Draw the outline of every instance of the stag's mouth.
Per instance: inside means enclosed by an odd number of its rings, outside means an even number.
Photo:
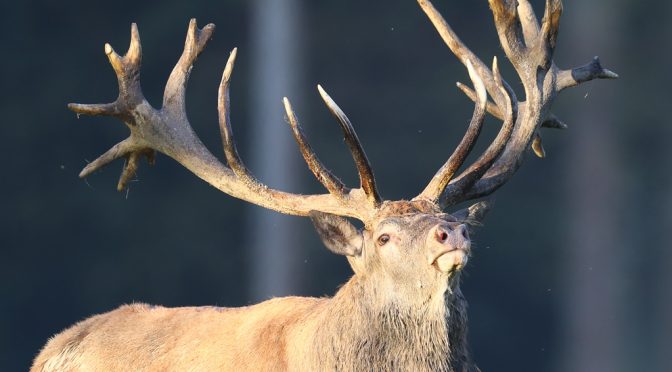
[[[441,251],[437,254],[431,264],[439,271],[443,273],[451,273],[457,271],[462,270],[466,264],[468,260],[468,249],[456,248],[452,248]]]

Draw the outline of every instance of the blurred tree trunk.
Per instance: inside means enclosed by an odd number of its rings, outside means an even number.
[[[272,187],[295,191],[299,189],[295,151],[289,128],[284,122],[285,113],[282,104],[282,97],[287,96],[296,99],[300,68],[299,54],[300,50],[300,16],[298,0],[253,0],[252,5],[252,58],[251,120],[252,126],[250,141],[250,167],[262,181]],[[255,301],[265,300],[271,297],[295,294],[301,276],[300,272],[301,266],[293,264],[299,257],[296,221],[277,213],[253,206],[248,221],[249,256],[250,300]]]
[[[621,224],[623,194],[619,162],[620,154],[615,136],[616,116],[613,101],[614,82],[593,82],[583,86],[572,94],[564,93],[572,99],[571,110],[577,114],[565,113],[565,119],[570,124],[569,143],[570,160],[567,164],[567,178],[569,230],[567,245],[568,258],[565,267],[560,271],[566,284],[565,311],[566,330],[562,371],[619,371],[624,364],[626,331],[624,322],[625,296],[624,246],[627,242]],[[570,57],[565,63],[582,64],[594,55],[601,55],[606,63],[618,60],[616,47],[619,40],[619,2],[603,0],[574,1],[566,9],[563,19],[563,54]]]

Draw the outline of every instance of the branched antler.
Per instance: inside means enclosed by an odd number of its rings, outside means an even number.
[[[528,0],[489,0],[501,45],[520,78],[525,90],[526,101],[517,104],[518,116],[510,137],[501,153],[494,162],[476,163],[484,167],[477,172],[481,178],[472,183],[471,177],[457,178],[449,183],[435,181],[443,171],[442,167],[426,189],[416,198],[434,200],[444,206],[454,205],[467,200],[483,197],[493,192],[510,179],[522,162],[525,150],[530,146],[538,156],[545,157],[545,152],[539,132],[540,127],[564,129],[568,126],[550,112],[550,107],[558,93],[566,88],[595,79],[613,79],[619,76],[602,67],[598,59],[585,66],[570,70],[559,70],[553,61],[562,10],[562,2],[558,0],[547,0],[544,16],[540,25]],[[470,69],[472,64],[482,78],[488,91],[494,102],[486,102],[485,108],[491,115],[507,121],[507,95],[497,87],[497,77],[461,41],[429,0],[417,0],[434,25],[444,41],[462,63]],[[457,85],[474,102],[481,102],[481,96],[475,91],[462,84]],[[458,183],[468,184],[468,187],[456,187]]]
[[[447,162],[437,173],[425,189],[417,198],[431,201],[439,204],[443,207],[454,204],[453,200],[458,199],[479,180],[501,154],[510,138],[518,113],[517,99],[514,92],[502,78],[498,66],[496,57],[493,62],[493,74],[495,82],[502,96],[507,98],[505,120],[498,135],[482,156],[458,177],[453,179],[454,173],[463,163],[469,152],[461,153],[460,151],[463,146],[472,148],[477,138],[470,135],[474,123],[473,118],[466,135],[456,151]],[[487,97],[481,80],[474,77],[475,72],[468,60],[467,65],[477,90],[479,99],[473,116],[478,122],[477,126],[479,131],[484,117]]]
[[[131,40],[129,48],[124,57],[120,57],[109,44],[105,44],[105,52],[117,76],[119,88],[119,96],[115,102],[107,104],[84,105],[78,104],[70,104],[69,108],[79,114],[99,116],[113,116],[125,121],[132,131],[135,124],[133,116],[129,112],[132,107],[140,105],[146,102],[142,93],[139,78],[139,73],[142,55],[141,46],[137,26],[133,24],[131,30]],[[126,161],[116,189],[122,191],[126,186],[129,180],[135,176],[140,158],[144,155],[149,160],[150,164],[154,162],[155,156],[154,150],[146,146],[133,135],[113,147],[88,165],[81,172],[79,177],[86,177],[98,169],[119,158],[125,157]]]
[[[80,176],[85,177],[116,159],[124,157],[126,161],[118,186],[121,191],[135,174],[140,158],[147,157],[153,163],[156,150],[172,157],[195,174],[220,190],[235,197],[282,213],[307,216],[313,210],[357,218],[368,223],[385,205],[378,191],[371,166],[349,119],[320,85],[318,90],[330,111],[338,121],[359,173],[360,187],[353,189],[348,188],[322,164],[309,144],[288,99],[283,100],[290,126],[308,167],[327,190],[328,194],[310,195],[293,194],[271,189],[258,180],[245,166],[236,149],[230,118],[230,102],[229,85],[238,50],[233,50],[226,65],[219,89],[219,123],[227,166],[220,163],[205,147],[193,131],[186,114],[185,97],[187,83],[192,66],[214,32],[214,25],[210,24],[200,30],[193,19],[189,25],[183,53],[168,79],[161,109],[155,109],[144,98],[140,85],[141,43],[136,25],[132,24],[130,48],[122,58],[106,43],[105,51],[118,78],[119,96],[114,103],[93,105],[69,104],[70,109],[80,114],[112,116],[124,120],[132,134],[85,167]],[[587,65],[570,70],[560,70],[553,61],[563,3],[559,0],[547,0],[545,14],[540,25],[528,0],[489,0],[501,44],[524,86],[526,101],[519,103],[513,91],[500,74],[496,57],[491,70],[460,40],[429,0],[417,0],[448,46],[468,70],[474,89],[458,83],[458,87],[476,103],[473,116],[466,133],[457,148],[413,203],[420,201],[443,208],[490,194],[511,178],[520,165],[527,147],[531,147],[538,156],[543,157],[545,153],[539,131],[541,127],[564,129],[566,125],[549,111],[553,101],[560,91],[590,80],[618,78],[616,74],[602,67],[597,57]],[[475,162],[457,175],[479,136],[486,111],[504,122],[495,140]]]
[[[142,155],[153,161],[156,150],[175,159],[195,174],[223,192],[255,204],[287,214],[306,215],[315,210],[353,217],[366,221],[373,215],[381,201],[376,188],[370,165],[353,128],[346,116],[320,86],[319,90],[329,108],[339,121],[360,173],[361,188],[349,189],[323,167],[307,143],[289,103],[285,97],[285,104],[298,143],[310,167],[330,193],[318,195],[303,195],[287,193],[269,188],[254,177],[244,165],[235,147],[230,121],[229,84],[237,53],[236,48],[232,51],[223,74],[219,90],[219,118],[224,150],[228,166],[221,164],[205,147],[195,134],[187,118],[185,103],[185,94],[190,72],[193,64],[213,34],[215,26],[210,24],[199,30],[195,20],[190,21],[183,53],[171,74],[166,85],[162,109],[156,110],[144,98],[140,85],[141,46],[137,26],[132,24],[131,45],[125,57],[118,56],[109,45],[104,48],[119,80],[119,97],[114,103],[92,105],[70,104],[69,108],[79,114],[110,116],[124,120],[132,134],[86,167],[79,176],[85,177],[116,159],[126,156],[127,160],[117,189],[123,190],[136,171]]]

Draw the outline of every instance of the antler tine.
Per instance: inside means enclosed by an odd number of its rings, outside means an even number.
[[[110,44],[105,44],[105,52],[118,78],[119,90],[119,98],[116,103],[120,104],[124,103],[129,104],[138,103],[139,99],[144,99],[141,89],[139,75],[142,58],[142,51],[139,33],[136,23],[132,23],[131,28],[131,37],[128,52],[121,58],[114,50]]]
[[[218,101],[219,123],[225,156],[228,164],[236,176],[246,181],[247,184],[256,183],[255,179],[248,171],[239,155],[234,141],[230,118],[230,98],[229,85],[232,72],[235,64],[235,60],[237,56],[237,48],[234,48],[231,52],[225,68],[223,74],[218,93]]]
[[[87,177],[98,169],[103,167],[113,161],[120,158],[125,156],[131,152],[135,149],[135,145],[134,141],[129,138],[117,144],[110,149],[102,155],[90,163],[80,172],[79,177],[83,178]]]
[[[599,57],[596,56],[591,62],[583,66],[568,70],[563,70],[558,73],[556,91],[559,92],[565,89],[577,86],[582,83],[596,79],[618,79],[619,75],[614,72],[602,67]]]
[[[506,119],[497,136],[482,156],[458,177],[449,184],[444,190],[439,203],[442,208],[459,203],[466,200],[465,194],[490,168],[502,153],[507,145],[513,131],[518,115],[517,101],[515,93],[507,83],[502,78],[498,67],[497,58],[494,58],[493,65],[493,75],[502,95],[507,98],[506,111]]]
[[[489,0],[490,7],[494,16],[497,31],[500,38],[500,42],[507,56],[514,65],[520,60],[527,50],[523,29],[518,13],[517,0]]]
[[[560,119],[555,115],[551,113],[547,115],[546,119],[542,123],[541,127],[545,128],[558,129],[564,130],[568,129],[568,125]]]
[[[131,28],[131,38],[128,51],[125,56],[129,61],[135,65],[140,66],[142,57],[142,48],[140,40],[138,28],[136,23],[132,23]]]
[[[220,131],[222,139],[224,151],[227,163],[236,176],[244,182],[247,187],[258,189],[262,186],[246,167],[240,157],[236,147],[233,135],[230,117],[230,81],[237,55],[237,48],[233,48],[224,70],[218,93],[218,106]]]
[[[518,12],[523,30],[524,37],[526,45],[532,45],[537,39],[539,34],[540,28],[538,20],[529,0],[518,0]]]
[[[283,101],[288,120],[295,139],[299,147],[303,157],[310,169],[321,184],[333,195],[342,199],[348,194],[349,190],[346,186],[323,165],[312,149],[300,125],[289,99],[285,97]]]
[[[444,165],[439,170],[418,198],[429,200],[434,202],[438,201],[444,190],[457,171],[462,165],[473,148],[480,134],[486,111],[488,100],[485,84],[469,60],[467,60],[466,65],[471,79],[476,90],[475,97],[476,104],[472,118],[466,133],[459,145]]]
[[[480,202],[458,211],[451,213],[452,216],[459,221],[465,221],[468,225],[473,226],[480,226],[485,216],[489,211],[492,207],[494,203],[491,201],[488,200]]]
[[[122,113],[115,102],[111,103],[103,104],[87,104],[69,103],[67,108],[79,115],[100,116],[106,116],[119,117]]]
[[[493,98],[498,105],[503,106],[505,98],[500,96],[499,90],[494,80],[492,73],[486,64],[465,45],[440,13],[434,6],[430,0],[417,0],[419,5],[426,14],[438,32],[445,43],[457,58],[465,65],[467,60],[471,62],[474,68],[484,82],[488,92]]]
[[[381,199],[377,190],[373,173],[371,166],[354,129],[349,119],[335,102],[319,84],[318,90],[322,98],[330,111],[338,121],[344,134],[345,140],[349,148],[358,170],[361,187],[365,193],[370,204],[376,206],[381,203]]]
[[[109,116],[121,118],[129,124],[133,119],[127,115],[128,107],[132,106],[144,101],[139,78],[142,55],[142,51],[139,33],[136,23],[132,23],[131,28],[131,38],[127,53],[122,57],[117,54],[109,43],[105,43],[104,50],[106,55],[114,71],[118,81],[119,93],[117,100],[115,102],[104,104],[80,104],[72,103],[68,105],[69,109],[79,114],[95,116]]]
[[[533,137],[532,143],[531,147],[535,155],[539,158],[543,159],[546,157],[546,153],[540,133],[537,131]]]
[[[124,167],[118,181],[117,188],[118,191],[123,191],[126,187],[129,181],[136,175],[139,164],[139,157],[137,153],[131,153],[126,157],[126,161]]]
[[[546,0],[545,13],[542,22],[540,40],[543,44],[545,53],[541,62],[541,66],[548,68],[552,62],[557,40],[559,30],[560,20],[563,10],[562,0]]]
[[[180,118],[186,118],[186,105],[185,98],[186,90],[192,66],[211,38],[215,29],[215,24],[209,24],[198,30],[196,19],[191,19],[189,24],[183,52],[179,60],[172,71],[170,75],[164,91],[163,105],[164,109]]]

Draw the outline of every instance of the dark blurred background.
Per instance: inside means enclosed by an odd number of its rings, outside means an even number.
[[[240,151],[250,167],[266,184],[296,192],[322,192],[299,156],[283,118],[281,97],[288,94],[321,160],[354,187],[357,176],[337,126],[320,100],[314,85],[322,83],[352,119],[374,167],[383,197],[391,200],[417,195],[457,144],[469,121],[473,105],[453,86],[455,81],[469,82],[464,67],[456,61],[414,1],[300,0],[115,2],[67,1],[6,1],[0,7],[1,156],[3,160],[0,187],[0,371],[25,371],[47,338],[79,320],[133,301],[173,306],[202,305],[241,306],[284,294],[329,296],[351,275],[345,260],[324,250],[308,220],[267,212],[220,193],[163,155],[152,169],[144,163],[127,193],[114,191],[123,162],[119,161],[83,181],[76,176],[82,167],[127,135],[127,128],[112,119],[77,117],[66,109],[67,102],[111,102],[117,95],[116,81],[102,49],[108,41],[121,53],[127,49],[131,22],[138,22],[144,50],[142,80],[146,98],[159,106],[164,83],[181,52],[189,18],[217,24],[215,36],[195,66],[187,98],[191,123],[212,152],[221,157],[216,108],[217,86],[230,49],[240,47],[232,89],[233,120]],[[672,75],[669,71],[672,1],[566,0],[556,63],[565,69],[587,63],[595,54],[622,79],[592,82],[561,94],[553,111],[571,126],[568,131],[544,130],[546,160],[529,156],[517,176],[496,194],[496,206],[476,238],[477,246],[462,287],[470,303],[471,347],[483,371],[672,371],[672,269],[672,244],[671,127],[668,116]],[[467,44],[486,62],[496,55],[503,59],[486,1],[435,0],[436,5]],[[491,118],[479,150],[495,135],[498,125]],[[503,72],[522,98],[521,86],[507,63]],[[539,15],[544,4],[532,1]]]

